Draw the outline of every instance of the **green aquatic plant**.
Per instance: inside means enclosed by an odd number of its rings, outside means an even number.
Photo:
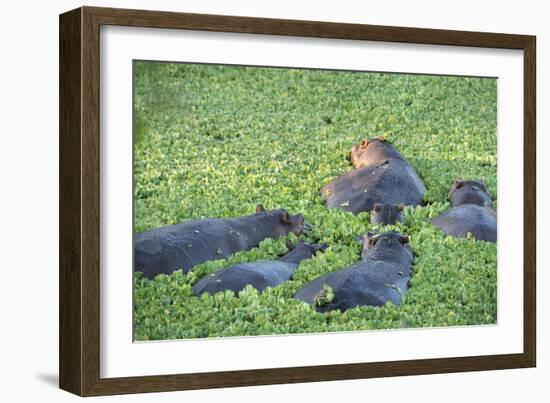
[[[496,81],[492,79],[412,75],[138,62],[134,65],[137,131],[134,154],[134,224],[137,232],[195,218],[240,216],[253,213],[257,203],[269,208],[284,207],[293,213],[302,212],[312,229],[303,239],[329,244],[328,250],[300,264],[291,280],[261,293],[249,286],[237,295],[231,292],[195,297],[191,287],[203,276],[237,263],[276,258],[286,251],[286,240],[297,241],[296,236],[264,241],[257,248],[235,254],[227,259],[205,262],[186,275],[178,272],[148,280],[136,273],[134,278],[135,336],[137,340],[277,334],[441,326],[455,326],[496,323],[496,243],[446,237],[429,220],[448,208],[447,193],[454,177],[483,178],[492,196],[496,199]],[[337,209],[325,209],[318,194],[320,186],[351,169],[346,157],[352,144],[370,136],[385,136],[414,167],[428,188],[423,206],[404,208],[404,222],[393,226],[370,225],[368,212],[353,215]],[[356,238],[368,231],[378,232],[393,229],[410,235],[410,245],[415,255],[411,287],[400,306],[366,307],[320,314],[311,306],[292,298],[295,292],[310,280],[358,261],[361,247]]]

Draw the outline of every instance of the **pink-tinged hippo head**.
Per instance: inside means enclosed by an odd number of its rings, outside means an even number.
[[[350,154],[350,159],[354,168],[360,168],[383,162],[386,160],[393,158],[402,158],[399,152],[383,137],[377,137],[368,139],[364,138],[358,144],[351,147]]]

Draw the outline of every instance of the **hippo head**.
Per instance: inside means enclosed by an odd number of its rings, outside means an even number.
[[[385,139],[382,137],[376,137],[378,138],[364,139],[361,140],[358,145],[352,145],[350,152],[350,159],[354,167],[357,168],[366,167],[393,158],[402,158],[398,151]]]
[[[395,205],[389,204],[374,203],[373,208],[371,212],[370,220],[371,224],[379,224],[383,225],[390,224],[394,224],[397,222],[403,222],[403,214],[404,204]]]
[[[300,235],[309,231],[310,225],[305,222],[303,214],[290,215],[287,210],[283,209],[267,210],[262,205],[258,205],[256,209],[256,214],[265,214],[274,220],[276,236],[285,236],[291,232],[297,235]]]
[[[363,240],[363,250],[361,256],[364,259],[369,258],[377,260],[389,260],[405,262],[412,262],[412,251],[408,245],[409,241],[409,236],[392,231],[387,233],[375,234],[370,232],[364,235]]]
[[[324,252],[328,246],[327,244],[316,244],[318,243],[311,244],[303,240],[297,243],[293,243],[287,240],[287,244],[288,251],[281,259],[282,261],[299,263],[301,260],[308,259],[314,256],[319,251]]]
[[[458,177],[453,180],[453,184],[450,190],[449,195],[451,203],[451,207],[456,207],[465,204],[474,204],[482,206],[492,207],[492,201],[485,185],[481,180],[464,180]]]
[[[287,241],[286,244],[288,250],[291,251],[298,249],[304,249],[311,250],[315,255],[315,252],[319,251],[324,252],[327,248],[329,246],[325,243],[320,244],[318,243],[314,243],[312,244],[307,242],[303,240],[300,241],[296,243],[292,243],[291,241]]]

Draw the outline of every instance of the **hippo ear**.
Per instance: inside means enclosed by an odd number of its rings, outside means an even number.
[[[463,186],[463,182],[461,178],[459,177],[455,177],[453,181],[453,185],[455,189],[458,189],[462,187]]]
[[[365,149],[366,149],[369,143],[367,139],[362,139],[360,142],[360,149],[364,150]]]
[[[381,136],[377,137],[377,140],[381,142],[386,143],[387,141],[385,137]]]
[[[379,203],[374,203],[373,207],[373,211],[376,212],[380,212],[382,209],[382,205]]]
[[[286,211],[284,211],[281,218],[281,222],[285,224],[291,224],[291,218],[290,214]]]
[[[409,243],[409,239],[410,240],[408,235],[400,235],[399,239],[400,243],[405,244]]]
[[[398,211],[401,212],[404,210],[404,204],[402,203],[398,205],[397,208]]]
[[[256,208],[256,213],[266,212],[264,211],[266,211],[263,205],[259,204],[258,204]]]
[[[296,245],[291,242],[292,241],[287,240],[286,242],[286,246],[289,251],[291,251],[295,249]]]

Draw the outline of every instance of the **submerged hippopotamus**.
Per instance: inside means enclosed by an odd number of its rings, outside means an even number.
[[[470,180],[464,181],[456,178],[450,192],[451,204],[451,208],[432,220],[433,224],[447,234],[457,238],[467,237],[469,232],[475,239],[493,242],[497,242],[497,216],[496,212],[492,207],[492,201],[483,182]]]
[[[394,224],[398,222],[403,223],[403,212],[402,214],[404,208],[403,204],[397,205],[375,203],[372,209],[370,219],[371,224],[379,224],[383,225]]]
[[[267,238],[276,238],[287,235],[291,232],[300,235],[307,229],[308,225],[304,223],[303,214],[291,215],[284,209],[267,211],[259,204],[254,215],[226,219],[214,218],[192,220],[177,224],[154,229],[141,233],[136,234],[134,241],[134,270],[143,272],[144,276],[151,279],[160,274],[169,274],[179,269],[185,273],[195,266],[206,261],[224,258],[239,251],[251,249]]]
[[[481,206],[493,207],[492,199],[491,198],[484,183],[480,180],[463,180],[459,178],[455,178],[449,194],[451,207],[456,207],[465,204],[475,204]]]
[[[338,271],[332,272],[309,283],[295,294],[295,298],[306,302],[315,306],[318,311],[323,312],[334,310],[344,311],[361,305],[381,306],[390,301],[397,305],[401,302],[403,295],[408,291],[412,270],[413,255],[408,243],[408,236],[393,232],[376,235],[369,233],[364,237],[361,260],[353,265]]]
[[[328,247],[324,244],[310,244],[303,241],[296,245],[288,244],[289,252],[277,260],[269,260],[244,263],[234,265],[202,278],[193,288],[194,294],[198,296],[203,293],[207,293],[212,295],[218,292],[226,290],[231,290],[237,293],[249,285],[261,291],[265,290],[268,287],[274,287],[286,281],[291,277],[301,261],[313,257],[318,250],[324,251]]]
[[[356,214],[365,211],[371,211],[375,203],[397,205],[401,204],[415,206],[421,203],[426,189],[416,172],[392,145],[382,138],[374,138],[370,139],[363,139],[359,144],[352,147],[350,153],[351,161],[355,169],[335,179],[323,187],[320,192],[328,208],[339,208]]]

